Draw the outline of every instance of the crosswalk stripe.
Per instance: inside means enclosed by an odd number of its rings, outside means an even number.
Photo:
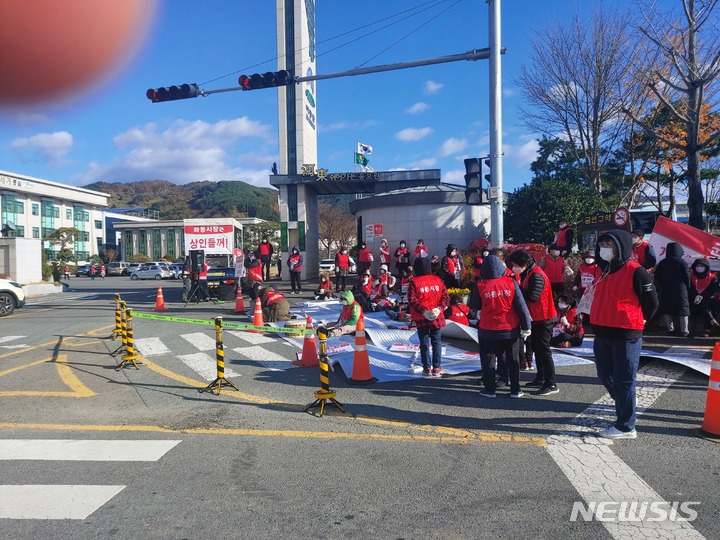
[[[263,344],[274,343],[278,342],[278,337],[273,337],[265,336],[261,334],[256,334],[250,333],[246,331],[229,331],[227,332],[253,345],[258,345]]]
[[[134,339],[135,348],[144,356],[148,357],[169,354],[172,352],[158,337],[152,337],[150,338],[146,338]]]
[[[26,337],[27,336],[15,336],[12,335],[8,336],[0,337],[0,343],[3,343],[11,341],[18,339],[22,339]]]
[[[217,377],[217,366],[216,359],[204,353],[193,353],[195,354],[183,355],[178,356],[179,359],[204,379],[208,381],[214,381]],[[232,377],[240,377],[240,374],[229,368],[225,365],[224,375],[229,378]]]
[[[181,334],[181,337],[187,341],[200,351],[208,351],[216,349],[216,342],[214,336],[212,337],[204,333],[198,333],[185,334]]]
[[[106,440],[54,439],[50,440],[34,439],[5,439],[0,441],[0,460],[43,460],[66,461],[156,461],[180,442],[179,440]]]
[[[0,485],[0,518],[7,519],[73,519],[82,520],[86,518],[126,487],[122,485]]]
[[[281,355],[267,350],[261,347],[255,346],[247,347],[234,348],[233,351],[241,354],[243,358],[258,362],[272,370],[283,370],[295,367],[291,362],[297,358],[293,350],[291,353],[288,347],[288,355]]]

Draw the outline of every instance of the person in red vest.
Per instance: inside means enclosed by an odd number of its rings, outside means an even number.
[[[246,284],[248,294],[253,302],[257,299],[259,287],[263,285],[263,271],[258,251],[251,251],[246,254],[244,265],[247,271]]]
[[[399,244],[399,247],[395,251],[394,256],[396,260],[395,267],[398,278],[404,274],[406,269],[410,267],[410,259],[409,261],[410,253],[406,243],[403,239]]]
[[[340,295],[341,301],[343,306],[340,314],[338,320],[334,323],[329,324],[324,327],[326,334],[330,337],[336,337],[355,332],[357,324],[359,320],[364,320],[364,313],[362,307],[355,299],[351,290],[345,290]]]
[[[622,230],[614,230],[599,235],[596,250],[600,258],[599,263],[604,275],[596,284],[590,315],[595,335],[593,349],[598,377],[614,401],[617,419],[613,425],[599,432],[599,436],[614,439],[636,439],[635,423],[636,419],[636,377],[642,345],[642,337],[645,321],[651,319],[658,307],[658,296],[651,276],[638,262],[632,260],[632,242],[630,234]]]
[[[258,247],[259,258],[262,266],[263,280],[268,282],[270,279],[270,270],[272,263],[273,247],[267,236],[263,236],[262,240]]]
[[[719,327],[720,325],[715,318],[715,313],[717,309],[717,303],[714,296],[720,291],[720,284],[715,273],[710,271],[709,262],[707,258],[697,258],[691,266],[690,283],[691,316],[702,316],[703,326],[704,324],[703,334],[708,335],[708,327],[715,328]]]
[[[359,246],[358,253],[358,262],[357,267],[358,275],[361,276],[365,273],[366,270],[370,269],[373,259],[372,253],[365,242],[361,242]]]
[[[490,254],[484,259],[481,271],[481,278],[476,285],[476,293],[473,294],[470,307],[479,310],[478,333],[482,370],[482,381],[484,388],[479,392],[482,397],[495,398],[497,386],[496,365],[494,358],[504,358],[510,385],[510,398],[519,398],[523,396],[520,386],[519,375],[519,339],[530,334],[531,322],[530,314],[519,285],[516,280],[506,274],[503,262],[494,255]]]
[[[553,243],[558,247],[561,256],[565,257],[571,252],[574,241],[574,232],[568,225],[567,219],[561,218],[558,223],[559,228],[554,237]]]
[[[302,294],[301,274],[303,262],[303,257],[300,253],[298,246],[294,246],[292,249],[287,261],[287,265],[289,269],[290,277],[290,284],[293,294]]]
[[[420,356],[423,367],[423,376],[428,377],[438,377],[442,376],[441,359],[441,329],[446,326],[444,312],[449,302],[449,295],[441,279],[431,273],[430,262],[429,258],[420,256],[414,261],[413,265],[415,276],[410,283],[408,293],[408,300],[411,319],[417,327],[417,332],[420,343]],[[430,352],[430,346],[432,350],[432,356]]]
[[[578,317],[575,300],[569,295],[565,294],[561,294],[558,298],[558,303],[557,307],[559,319],[557,324],[553,329],[550,341],[550,346],[554,347],[563,348],[576,347],[582,344],[584,336],[584,331],[582,323],[582,317]]]
[[[479,253],[477,253],[473,259],[473,266],[475,279],[476,283],[480,278],[480,271],[484,258],[488,256],[490,252],[489,246],[484,246]]]
[[[574,274],[561,254],[561,249],[557,244],[551,245],[547,255],[541,258],[539,265],[541,269],[545,272],[550,282],[553,293],[556,296],[565,292],[565,276]]]
[[[597,281],[601,275],[601,271],[595,259],[595,252],[592,250],[586,250],[583,255],[583,259],[579,266],[574,280],[573,289],[578,299],[582,297],[588,287]]]
[[[290,312],[290,303],[284,296],[282,292],[277,291],[271,286],[266,288],[261,288],[260,296],[264,322],[273,322],[286,321],[291,319]]]
[[[652,246],[647,242],[643,240],[644,236],[644,232],[641,230],[635,230],[631,232],[632,246],[632,260],[636,261],[644,268],[650,272],[656,265],[657,263],[656,255]]]
[[[364,273],[359,276],[359,285],[358,289],[360,293],[364,295],[369,300],[372,293],[373,287],[373,280],[369,267],[364,272]]]
[[[346,290],[346,280],[350,270],[351,265],[356,264],[349,254],[346,246],[342,246],[335,257],[335,270],[337,281],[336,292],[338,292]]]
[[[328,274],[324,272],[320,274],[318,286],[314,293],[315,300],[329,300],[333,298],[333,294],[332,289],[333,284]]]
[[[378,256],[379,263],[382,265],[385,265],[389,267],[390,261],[390,249],[387,240],[383,238],[381,241]]]
[[[415,259],[420,258],[425,258],[429,257],[429,252],[427,247],[425,244],[423,239],[419,239],[415,248],[413,252]]]
[[[553,300],[552,291],[548,277],[536,263],[530,253],[522,249],[516,249],[507,256],[506,263],[514,272],[520,276],[520,284],[522,292],[532,319],[530,341],[532,350],[535,355],[537,367],[537,377],[532,381],[524,385],[528,388],[539,388],[535,395],[544,396],[555,394],[559,392],[559,388],[555,383],[555,366],[549,343],[553,328],[557,322],[558,318]]]
[[[466,326],[470,326],[470,320],[472,311],[469,306],[464,303],[461,295],[457,293],[454,293],[449,295],[450,300],[449,305],[446,309],[444,315],[445,313],[446,320],[450,320]]]
[[[446,248],[446,254],[441,261],[440,266],[440,276],[447,288],[459,288],[463,270],[461,259],[455,244],[449,244]]]

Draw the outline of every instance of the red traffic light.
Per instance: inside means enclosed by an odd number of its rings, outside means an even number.
[[[288,85],[294,83],[293,77],[289,71],[285,70],[281,70],[277,72],[267,72],[263,74],[241,75],[238,80],[239,86],[244,90],[250,90]]]
[[[199,97],[202,93],[197,84],[186,84],[163,87],[156,89],[148,89],[146,92],[146,97],[154,103],[175,100]]]

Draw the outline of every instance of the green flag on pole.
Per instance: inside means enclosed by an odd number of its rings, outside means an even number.
[[[361,166],[365,166],[368,164],[368,160],[365,155],[356,152],[354,155],[355,157],[355,163],[361,165]]]

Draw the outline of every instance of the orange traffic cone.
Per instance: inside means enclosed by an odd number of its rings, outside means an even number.
[[[354,354],[352,376],[347,382],[351,384],[364,385],[376,383],[377,379],[373,377],[371,372],[364,327],[364,322],[361,317],[358,321],[356,328],[355,349]]]
[[[234,313],[245,313],[246,309],[242,295],[242,288],[240,284],[238,284],[237,289],[236,299]]]
[[[163,287],[158,287],[157,295],[156,300],[154,311],[162,311],[166,310],[162,288]]]
[[[316,342],[316,337],[314,333],[307,333],[304,337],[303,347],[301,359],[293,362],[297,366],[305,368],[315,367],[319,366],[319,360]],[[311,316],[307,316],[306,330],[314,330],[313,324]]]
[[[700,436],[711,441],[720,442],[720,342],[717,342],[713,350],[711,363],[711,367],[704,419],[699,431]]]
[[[255,300],[255,307],[253,320],[252,324],[255,326],[264,326],[264,322],[262,310],[261,301],[259,297]],[[259,333],[263,333],[263,330],[249,330],[249,332]]]

